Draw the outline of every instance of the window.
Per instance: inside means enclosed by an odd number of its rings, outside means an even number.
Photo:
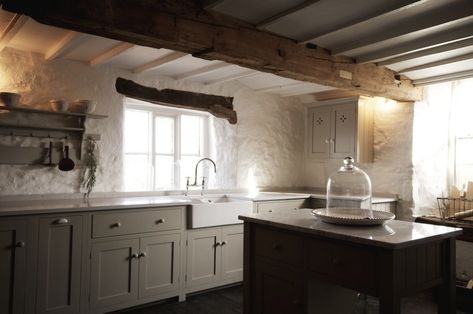
[[[208,155],[208,115],[203,113],[197,113],[193,111],[174,109],[156,105],[152,105],[135,100],[127,99],[124,116],[124,187],[126,191],[143,191],[165,189],[174,189],[185,188],[187,176],[194,180],[194,167],[198,160]]]

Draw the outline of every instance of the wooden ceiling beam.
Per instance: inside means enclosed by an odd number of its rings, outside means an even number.
[[[374,19],[379,18],[388,14],[395,14],[411,8],[420,4],[424,3],[429,0],[404,0],[402,1],[397,1],[375,12],[361,16],[350,21],[338,24],[331,28],[327,30],[321,31],[317,31],[307,37],[300,40],[299,43],[304,44],[312,41],[322,37],[329,36],[335,33],[349,28],[359,24],[369,22]]]
[[[44,60],[52,60],[56,58],[65,52],[71,50],[75,48],[86,40],[86,35],[78,33],[74,31],[68,31],[65,36],[64,36],[50,48],[46,52],[44,55]]]
[[[43,23],[154,48],[165,48],[190,53],[209,60],[219,60],[259,71],[266,72],[297,80],[310,82],[335,88],[364,91],[369,94],[405,101],[420,100],[422,96],[422,90],[414,87],[409,80],[403,80],[399,87],[396,83],[393,71],[373,64],[357,64],[347,57],[334,57],[322,49],[312,49],[298,44],[288,38],[262,31],[254,27],[234,21],[216,12],[203,10],[194,0],[125,0],[121,1],[105,0],[98,2],[94,0],[83,0],[79,2],[72,0],[57,1],[53,0],[25,0],[21,1],[11,0],[3,0],[5,9],[17,13],[24,13]]]
[[[312,94],[314,97],[316,101],[323,101],[335,99],[346,98],[354,97],[363,95],[354,91],[351,91],[336,89],[333,90],[329,90],[315,93]]]
[[[407,74],[405,73],[421,70],[432,68],[452,63],[468,60],[473,59],[473,53],[469,53],[462,55],[458,56],[437,61],[424,64],[416,66],[403,69],[399,71],[396,71],[400,74]]]
[[[140,73],[151,70],[156,69],[166,64],[184,57],[188,55],[189,54],[181,52],[175,51],[167,54],[152,61],[142,65],[132,70],[135,73]]]
[[[130,43],[123,42],[119,44],[106,51],[95,57],[88,62],[90,66],[96,66],[102,64],[123,53],[135,47],[135,45]]]
[[[115,86],[117,92],[128,97],[160,105],[175,107],[179,108],[196,110],[208,112],[217,117],[226,119],[232,124],[237,124],[237,116],[236,111],[233,110],[233,98],[229,97],[210,95],[186,91],[167,89],[159,90],[155,88],[144,86],[129,80],[118,77]]]
[[[453,50],[458,49],[464,48],[469,46],[473,46],[473,37],[457,41],[447,44],[437,46],[406,54],[396,57],[384,60],[376,63],[381,66],[389,65],[405,61],[423,57]]]
[[[230,66],[232,65],[224,62],[220,62],[218,63],[212,64],[190,71],[186,72],[182,74],[175,76],[176,81],[177,80],[183,80],[196,77],[202,76],[209,73],[213,72],[226,67]]]
[[[256,26],[258,28],[264,28],[275,23],[292,14],[300,11],[307,8],[315,3],[321,1],[319,0],[306,0],[301,3],[272,16],[265,19],[257,23]]]
[[[390,25],[388,29],[377,30],[368,36],[333,47],[331,47],[332,54],[337,55],[345,55],[357,49],[361,48],[381,42],[412,34],[441,26],[451,26],[473,20],[472,19],[473,11],[473,1],[468,5],[462,2],[457,5],[452,5],[447,8],[443,7],[438,8],[434,11],[423,14],[420,14],[404,20],[401,18],[397,24],[398,25]],[[386,17],[379,17],[378,20]]]
[[[446,74],[430,77],[414,80],[413,84],[414,83],[417,86],[422,86],[437,83],[447,82],[457,80],[473,77],[473,70],[467,70],[469,71],[464,71]]]
[[[359,64],[382,61],[385,59],[389,59],[403,55],[420,51],[442,45],[469,38],[473,36],[473,23],[470,24],[436,33],[428,36],[391,47],[359,56],[356,59]]]
[[[28,16],[20,14],[14,14],[8,24],[0,35],[0,52],[4,49],[21,29],[28,20]]]

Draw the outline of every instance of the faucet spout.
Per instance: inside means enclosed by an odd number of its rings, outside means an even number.
[[[217,171],[215,162],[212,159],[208,158],[202,158],[196,163],[195,170],[195,174],[193,186],[197,186],[197,173],[199,164],[204,161],[208,161],[212,163],[214,167],[214,173],[218,172]]]

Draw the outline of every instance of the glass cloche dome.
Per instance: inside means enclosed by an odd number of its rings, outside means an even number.
[[[351,157],[345,157],[343,160],[343,166],[329,177],[327,184],[327,196],[326,211],[327,215],[337,216],[337,213],[342,211],[352,216],[367,218],[373,218],[372,207],[372,191],[370,178],[364,171],[354,166],[354,159]]]

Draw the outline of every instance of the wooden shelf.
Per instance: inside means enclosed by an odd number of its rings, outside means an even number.
[[[0,111],[2,110],[13,111],[23,112],[34,113],[42,114],[57,115],[67,116],[84,117],[92,119],[103,119],[109,117],[105,115],[92,114],[80,113],[71,112],[63,111],[65,112],[59,111],[52,111],[46,110],[36,109],[25,107],[14,107],[0,106]]]
[[[44,130],[54,131],[73,132],[83,132],[86,130],[83,128],[63,127],[54,127],[34,125],[21,125],[5,123],[0,123],[0,127],[3,128],[25,129]]]

